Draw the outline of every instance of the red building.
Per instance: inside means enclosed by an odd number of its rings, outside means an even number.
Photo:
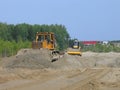
[[[99,42],[97,41],[82,41],[82,44],[85,45],[95,45]]]

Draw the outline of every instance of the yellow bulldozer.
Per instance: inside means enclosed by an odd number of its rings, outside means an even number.
[[[36,36],[36,40],[32,42],[32,48],[35,49],[45,48],[50,50],[54,50],[55,48],[55,38],[54,33],[50,32],[37,32]]]
[[[32,48],[35,49],[41,49],[41,48],[43,49],[47,49],[51,51],[52,59],[51,57],[52,61],[50,62],[53,62],[59,59],[60,57],[60,53],[57,49],[56,51],[56,43],[55,36],[53,32],[37,32],[35,41],[32,42]]]

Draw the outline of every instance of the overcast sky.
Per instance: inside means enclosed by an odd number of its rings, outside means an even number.
[[[66,26],[67,30],[72,38],[77,38],[80,40],[120,40],[120,0],[0,0],[0,22],[4,22],[10,24],[28,23],[29,24],[61,24]]]

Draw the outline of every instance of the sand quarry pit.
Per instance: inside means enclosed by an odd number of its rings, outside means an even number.
[[[65,54],[58,60],[54,62],[51,62],[52,57],[50,51],[45,49],[34,50],[32,49],[22,49],[14,56],[8,58],[8,57],[0,59],[0,90],[120,90],[120,53],[111,52],[107,53],[103,53],[83,52],[82,57],[78,56],[71,55]]]

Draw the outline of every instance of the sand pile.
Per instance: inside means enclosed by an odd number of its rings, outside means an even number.
[[[36,50],[38,49],[35,50],[31,49],[23,49],[21,50],[20,50],[16,56],[17,57],[6,65],[7,68],[28,68],[33,69],[38,68],[42,69],[43,68],[47,68],[52,66],[51,63],[51,55],[49,54],[51,54],[49,50],[45,49]]]
[[[4,63],[6,64],[4,66],[8,68],[21,68],[38,69],[48,68],[59,69],[71,69],[88,68],[100,68],[109,67],[120,68],[120,53],[116,53],[112,52],[108,53],[98,53],[88,52],[84,52],[82,56],[80,56],[64,54],[64,56],[58,60],[54,62],[51,62],[52,58],[51,51],[46,49],[38,49],[40,50],[36,49],[37,50],[33,49],[23,49],[19,51],[15,58],[10,58],[13,60],[7,60],[8,63]]]
[[[85,65],[89,66],[90,67],[109,67],[120,68],[120,53],[111,52],[107,53],[99,53],[87,52],[83,54],[83,58],[82,56],[81,59]]]

